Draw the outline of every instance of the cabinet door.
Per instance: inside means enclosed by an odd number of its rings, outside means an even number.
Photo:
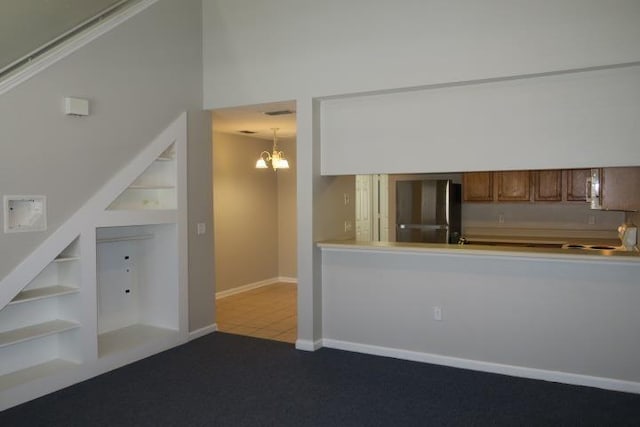
[[[463,195],[464,201],[479,202],[493,201],[493,172],[470,172],[463,174]]]
[[[590,169],[571,169],[566,171],[567,177],[567,190],[566,201],[586,201],[586,180],[590,175]]]
[[[504,171],[502,172],[495,172],[498,186],[498,201],[530,201],[530,171]]]
[[[534,182],[534,201],[562,201],[562,170],[543,170],[533,172]]]
[[[635,211],[640,211],[640,167],[616,167],[614,168],[603,168],[601,176],[601,199],[602,209],[612,210]]]

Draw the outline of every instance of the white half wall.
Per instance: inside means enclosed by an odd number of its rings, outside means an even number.
[[[497,365],[522,368],[502,371],[506,373],[527,376],[527,369],[560,373],[554,378],[560,382],[574,375],[607,380],[588,380],[590,385],[640,392],[640,343],[637,332],[640,316],[636,303],[640,297],[638,282],[640,263],[617,263],[605,260],[581,261],[474,255],[459,255],[431,253],[394,253],[379,251],[328,249],[322,249],[322,305],[323,339],[353,350],[365,351],[369,348],[395,349],[397,358],[412,352],[430,356],[430,361],[447,363],[451,358],[468,361],[466,367]],[[434,320],[434,307],[441,308],[442,321]]]

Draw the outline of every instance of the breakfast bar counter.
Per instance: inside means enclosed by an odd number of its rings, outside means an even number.
[[[316,243],[320,248],[329,250],[334,249],[372,252],[409,253],[423,253],[471,256],[477,255],[507,257],[552,259],[616,262],[640,262],[640,252],[623,250],[620,246],[620,242],[612,239],[591,239],[587,241],[583,239],[556,239],[552,241],[548,239],[505,239],[494,238],[485,240],[479,239],[473,239],[471,244],[416,243],[408,242],[379,242],[348,240],[329,240]],[[599,247],[612,249],[590,249]]]
[[[615,250],[586,250],[471,244],[467,245],[349,241],[334,240],[319,242],[321,265],[320,281],[322,332],[322,346],[512,375],[640,393],[640,309],[640,256],[638,252]]]

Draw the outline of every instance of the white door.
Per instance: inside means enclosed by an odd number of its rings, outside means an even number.
[[[374,175],[374,188],[378,189],[374,193],[374,200],[373,204],[375,212],[374,229],[374,240],[379,241],[389,241],[389,201],[388,178],[387,174]]]
[[[379,175],[356,175],[356,239],[364,241],[388,241],[389,235],[389,205],[388,182],[388,175],[383,174]]]
[[[372,175],[356,175],[356,240],[363,241],[368,241],[372,240],[372,198],[371,194],[372,182]]]

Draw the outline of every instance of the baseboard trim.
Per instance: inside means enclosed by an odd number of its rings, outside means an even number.
[[[434,364],[472,370],[532,379],[562,383],[640,394],[640,382],[634,382],[616,379],[540,369],[486,362],[427,353],[356,343],[330,339],[323,339],[320,345],[329,348],[407,360]],[[297,349],[300,340],[296,344]]]
[[[216,292],[215,296],[216,300],[255,289],[262,287],[267,286],[278,283],[297,283],[297,279],[288,277],[274,277],[271,278],[255,282],[240,286],[230,289],[218,292]]]
[[[295,348],[299,350],[308,351],[315,351],[323,347],[323,340],[318,340],[314,341],[308,340],[297,339],[295,344]]]
[[[189,332],[189,341],[196,339],[209,334],[218,330],[217,323],[213,323],[213,324],[198,329],[194,331]]]

